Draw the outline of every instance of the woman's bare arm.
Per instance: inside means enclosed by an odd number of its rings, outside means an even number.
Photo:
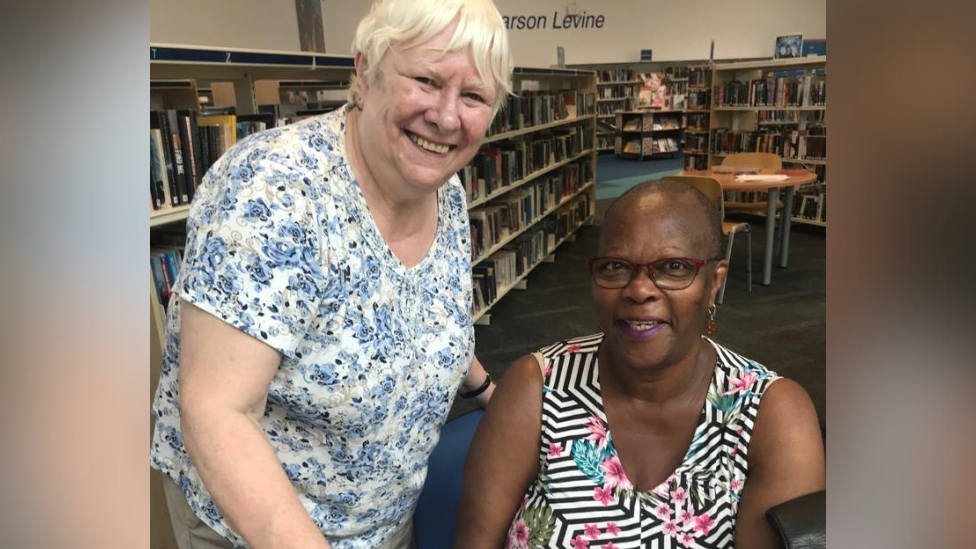
[[[737,518],[735,547],[780,548],[781,544],[777,535],[765,518],[765,513],[770,507],[826,488],[825,456],[816,411],[809,397],[803,388],[792,380],[783,379],[773,382],[762,399],[748,451],[749,477],[744,488]]]
[[[455,547],[466,549],[497,549],[503,546],[507,531],[526,490],[538,473],[541,423],[542,389],[542,376],[540,367],[533,356],[529,355],[519,359],[506,371],[480,423],[468,453],[464,473],[464,482],[458,513]]]
[[[179,377],[181,424],[185,446],[206,487],[233,528],[255,549],[286,547],[328,549],[329,545],[300,502],[259,422],[264,412],[269,387],[281,359],[276,350],[183,300],[181,304],[181,359]]]

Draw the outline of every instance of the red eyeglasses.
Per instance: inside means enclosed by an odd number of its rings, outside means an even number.
[[[699,271],[705,264],[718,258],[703,259],[681,258],[664,258],[645,264],[637,264],[622,258],[608,257],[596,257],[589,260],[589,269],[595,283],[602,288],[611,289],[619,289],[627,287],[641,267],[645,267],[650,277],[658,288],[665,290],[680,290],[689,287],[694,281]]]

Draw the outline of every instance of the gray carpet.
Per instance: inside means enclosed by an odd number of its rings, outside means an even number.
[[[764,245],[763,220],[743,217],[753,224],[753,291],[748,293],[746,285],[746,241],[743,234],[736,239],[724,303],[716,316],[718,330],[713,336],[716,341],[800,383],[812,396],[825,434],[826,387],[826,236],[823,228],[795,225],[791,235],[790,266],[786,269],[774,268],[771,287],[759,285]],[[566,243],[555,252],[556,263],[539,265],[528,277],[528,290],[511,292],[492,309],[491,327],[476,327],[476,353],[493,377],[499,378],[514,359],[560,339],[592,333],[598,330],[593,314],[586,260],[596,253],[600,229],[598,225],[580,229],[576,242]],[[458,398],[451,413],[452,417],[474,408],[472,402]],[[600,201],[597,214],[600,219],[608,201]]]

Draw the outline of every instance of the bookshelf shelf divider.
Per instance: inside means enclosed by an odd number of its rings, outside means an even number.
[[[785,168],[800,167],[814,171],[819,175],[817,182],[797,189],[792,206],[792,221],[826,227],[826,55],[801,58],[714,64],[712,75],[711,107],[708,139],[709,167],[719,165],[727,155],[743,152],[769,152],[777,155]],[[765,193],[726,193],[726,200],[746,203],[766,201]],[[764,210],[757,209],[756,215],[765,215]]]

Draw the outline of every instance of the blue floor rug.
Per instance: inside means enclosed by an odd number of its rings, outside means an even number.
[[[598,156],[597,167],[597,185],[596,196],[598,200],[616,198],[637,184],[649,180],[654,180],[679,173],[683,167],[684,160],[683,155],[679,153],[673,158],[656,158],[640,161],[619,158],[611,154],[605,154]]]

